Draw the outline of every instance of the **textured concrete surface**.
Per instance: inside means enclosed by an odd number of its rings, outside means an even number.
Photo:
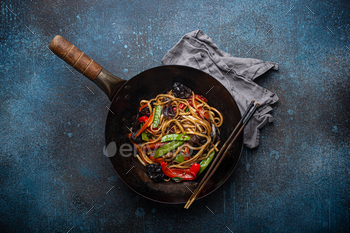
[[[349,172],[350,168],[350,103],[350,68],[350,6],[348,1],[222,1],[85,1],[65,1],[23,1],[5,0],[0,3],[2,15],[0,69],[1,75],[0,136],[0,226],[1,232],[248,232],[350,232]],[[161,58],[184,34],[195,29],[201,29],[213,39],[221,49],[235,56],[249,57],[278,62],[279,72],[270,72],[257,80],[259,84],[278,94],[280,101],[274,107],[275,122],[262,129],[260,146],[253,150],[245,149],[237,168],[227,182],[214,193],[185,210],[182,205],[165,205],[152,202],[137,195],[120,180],[109,161],[103,154],[105,121],[109,102],[103,92],[77,72],[67,68],[65,63],[53,55],[46,46],[57,33],[65,37],[118,77],[129,79],[143,70],[160,65]]]

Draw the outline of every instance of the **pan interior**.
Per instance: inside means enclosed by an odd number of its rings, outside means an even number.
[[[115,141],[117,151],[115,155],[110,159],[115,169],[122,180],[133,190],[139,194],[147,198],[158,202],[169,203],[185,203],[188,199],[200,180],[203,174],[194,181],[188,181],[177,183],[172,181],[156,183],[147,176],[145,168],[134,155],[135,153],[129,151],[131,144],[127,136],[130,132],[128,128],[130,128],[138,110],[141,99],[151,99],[160,94],[171,90],[174,82],[179,82],[189,87],[197,94],[205,96],[208,100],[208,104],[218,109],[223,114],[224,122],[221,128],[221,140],[220,147],[225,142],[239,121],[241,116],[238,108],[233,98],[223,85],[211,76],[203,72],[196,69],[184,66],[162,66],[147,70],[137,75],[128,81],[118,92],[114,97],[110,107],[111,111],[108,115],[105,132],[106,146]],[[241,153],[243,142],[242,134],[235,143],[223,162],[198,197],[204,197],[218,188],[229,177],[238,161]],[[125,153],[120,153],[122,148]]]

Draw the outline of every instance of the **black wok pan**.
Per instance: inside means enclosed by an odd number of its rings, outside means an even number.
[[[67,40],[60,36],[56,36],[48,46],[54,53],[98,85],[107,95],[111,101],[110,110],[107,118],[105,132],[105,137],[108,155],[113,166],[124,183],[137,193],[142,196],[151,200],[164,203],[185,203],[191,195],[191,190],[193,191],[203,176],[199,176],[196,181],[188,181],[177,183],[171,181],[167,182],[156,183],[147,176],[145,168],[134,155],[136,153],[130,153],[129,157],[120,155],[120,147],[124,144],[131,145],[127,135],[138,110],[141,99],[150,99],[161,93],[171,90],[174,82],[179,82],[189,87],[197,94],[203,95],[207,98],[210,105],[216,108],[222,113],[224,120],[221,130],[221,139],[222,143],[226,141],[232,131],[239,121],[241,117],[239,110],[233,98],[226,88],[215,79],[206,73],[196,69],[184,66],[177,66],[173,65],[156,67],[145,71],[135,76],[128,81],[120,79],[108,72]],[[204,197],[212,192],[222,185],[232,172],[239,159],[243,144],[243,135],[240,135],[228,155],[197,198]],[[131,148],[126,146],[125,149]]]

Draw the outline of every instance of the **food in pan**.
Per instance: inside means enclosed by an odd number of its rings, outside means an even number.
[[[157,95],[154,99],[148,100],[141,100],[139,109],[133,124],[129,138],[136,148],[138,154],[136,155],[139,160],[146,168],[148,177],[157,182],[173,180],[177,182],[184,180],[193,180],[207,168],[218,150],[218,146],[220,142],[220,133],[219,129],[223,122],[222,114],[216,109],[208,104],[208,100],[204,97],[196,94],[189,88],[180,83],[176,82],[168,93]]]

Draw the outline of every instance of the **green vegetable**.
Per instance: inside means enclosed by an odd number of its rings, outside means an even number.
[[[171,179],[178,182],[182,180],[184,179],[180,177],[179,177],[174,177]]]
[[[147,132],[142,132],[141,137],[142,135],[142,140],[145,141],[149,141],[150,137],[150,134],[146,133]],[[140,126],[141,129],[144,124],[142,123],[141,123]]]
[[[180,162],[178,163],[184,162],[184,155],[180,154],[176,156],[174,160],[175,161]]]
[[[158,149],[155,153],[155,158],[161,157],[163,155],[167,153],[180,146],[185,142],[182,141],[173,141],[169,143],[164,145]]]
[[[152,127],[155,128],[158,126],[160,119],[162,111],[162,107],[161,105],[157,105],[155,108],[154,112],[153,123]]]
[[[189,112],[189,108],[187,107],[185,111],[185,112]]]
[[[214,157],[215,153],[215,149],[209,156],[209,157],[205,159],[200,162],[200,170],[197,175],[201,174],[208,166],[211,162]]]
[[[169,134],[164,136],[163,136],[161,140],[161,142],[174,141],[186,141],[191,140],[191,137],[183,134]]]
[[[144,132],[142,134],[142,140],[147,141],[151,140],[150,139],[149,136],[150,135]]]

